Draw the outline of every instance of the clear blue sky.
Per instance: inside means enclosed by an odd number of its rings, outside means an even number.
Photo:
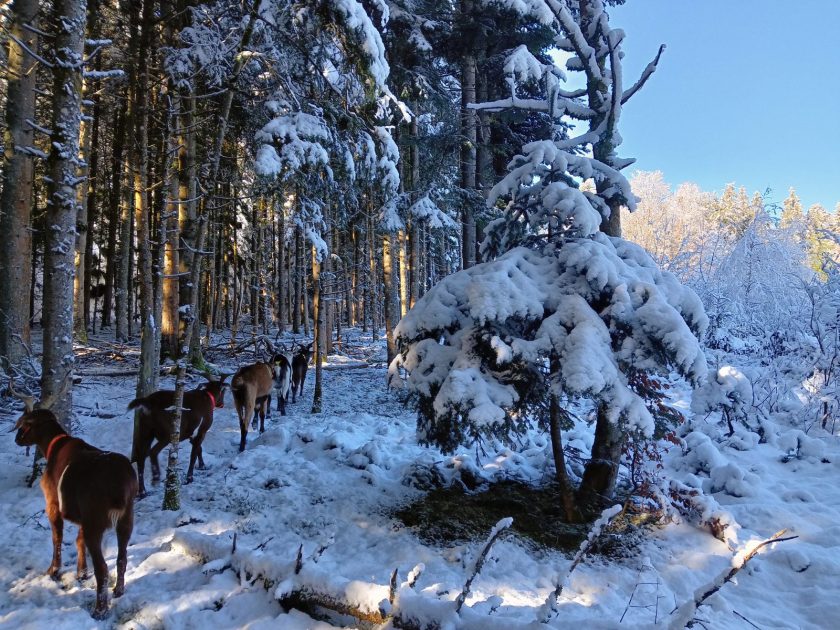
[[[819,202],[831,211],[840,200],[840,0],[628,0],[624,6],[611,8],[611,26],[625,29],[624,86],[633,84],[642,68],[653,58],[660,43],[668,45],[658,69],[643,90],[625,105],[619,127],[624,142],[618,154],[638,159],[626,172],[629,176],[635,169],[660,170],[671,185],[693,180],[705,190],[722,190],[727,181],[746,186],[748,193],[773,188],[772,200],[781,201],[793,185],[806,207]]]

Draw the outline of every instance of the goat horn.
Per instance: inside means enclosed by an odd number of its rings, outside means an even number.
[[[218,376],[208,371],[202,369],[201,374],[210,382],[214,382],[219,380]]]
[[[66,393],[72,380],[72,371],[67,371],[61,385],[57,391],[40,400],[38,404],[40,409],[50,409],[52,405]]]
[[[14,377],[10,375],[9,389],[10,393],[15,397],[24,402],[26,412],[30,412],[34,410],[35,400],[34,396],[28,396],[20,394],[14,390]]]

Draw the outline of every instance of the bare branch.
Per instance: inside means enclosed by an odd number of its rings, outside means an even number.
[[[663,43],[659,48],[658,52],[653,61],[648,64],[635,84],[625,91],[621,100],[621,104],[625,103],[637,92],[642,88],[650,77],[656,70],[662,54],[666,47]]]

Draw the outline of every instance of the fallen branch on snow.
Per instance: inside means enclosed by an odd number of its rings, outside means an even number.
[[[678,630],[690,626],[695,612],[707,599],[717,592],[728,582],[756,555],[766,546],[774,543],[786,541],[798,538],[798,536],[782,537],[787,530],[783,529],[776,533],[768,539],[755,546],[739,561],[737,553],[733,561],[733,567],[719,575],[712,583],[697,590],[693,599],[676,608],[671,614],[673,618],[669,625],[669,630]]]
[[[558,611],[557,604],[564,588],[571,575],[592,547],[603,531],[623,510],[621,505],[615,505],[604,510],[601,515],[593,524],[588,534],[587,539],[582,542],[571,564],[563,577],[557,579],[555,588],[546,600],[545,604],[541,607],[538,620],[545,625]]]

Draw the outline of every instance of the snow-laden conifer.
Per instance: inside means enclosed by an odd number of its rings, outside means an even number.
[[[558,41],[578,55],[568,67],[583,70],[591,87],[605,87],[606,99],[581,100],[586,93],[564,90],[561,73],[520,48],[512,52],[505,66],[512,97],[506,101],[475,105],[477,109],[523,108],[549,112],[555,123],[550,137],[527,144],[509,164],[508,173],[490,192],[489,203],[504,204],[504,215],[488,226],[482,248],[484,263],[445,278],[415,305],[395,330],[402,353],[391,363],[391,384],[401,385],[400,372],[408,373],[403,385],[419,400],[418,427],[423,438],[446,449],[487,436],[507,437],[535,420],[552,423],[559,444],[559,425],[568,423],[567,405],[572,400],[590,401],[600,412],[592,462],[613,469],[595,492],[611,494],[624,436],[633,431],[651,437],[656,426],[656,408],[647,389],[639,384],[641,375],[668,375],[672,370],[696,386],[706,377],[706,364],[700,341],[708,322],[697,294],[681,285],[671,273],[661,271],[642,248],[608,234],[610,217],[622,204],[633,210],[636,201],[620,168],[629,163],[613,153],[620,140],[615,126],[625,94],[621,86],[620,45],[624,33],[610,28],[602,1],[583,3],[591,10],[572,14],[564,2],[548,2]],[[519,101],[516,90],[521,81],[541,81],[543,98]],[[577,137],[567,138],[565,130],[570,117],[590,120],[590,129]],[[604,427],[612,427],[609,447],[604,447]],[[580,185],[586,180],[595,180],[595,191]],[[649,65],[640,83],[654,70]]]

